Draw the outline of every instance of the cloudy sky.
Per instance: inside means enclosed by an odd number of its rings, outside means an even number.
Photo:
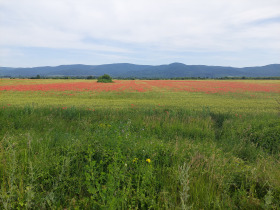
[[[0,66],[15,67],[51,66],[65,64],[88,64],[92,65],[110,63],[128,63],[157,65],[178,62],[191,64],[237,66],[235,67],[264,65],[274,63],[280,63],[280,0],[78,0],[0,0]]]

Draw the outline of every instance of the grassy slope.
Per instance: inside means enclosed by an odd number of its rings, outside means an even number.
[[[0,208],[74,208],[89,209],[94,207],[119,209],[138,208],[171,209],[192,207],[196,209],[237,209],[280,208],[280,169],[279,156],[280,122],[275,99],[277,95],[259,93],[252,97],[248,94],[228,94],[224,95],[214,94],[167,92],[135,93],[77,93],[73,96],[68,96],[61,93],[50,94],[46,97],[40,93],[23,93],[6,91],[1,93],[0,126]],[[152,160],[148,164],[147,159]]]

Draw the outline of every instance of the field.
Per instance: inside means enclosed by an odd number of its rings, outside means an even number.
[[[213,80],[180,81],[164,80],[117,80],[113,83],[98,83],[94,80],[0,79],[0,209],[224,209],[280,209],[280,81],[256,80],[229,81]]]

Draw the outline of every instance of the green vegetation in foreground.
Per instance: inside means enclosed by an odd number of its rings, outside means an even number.
[[[69,107],[42,106],[38,107],[12,105],[0,110],[0,209],[7,209],[137,209],[251,209],[280,209],[280,172],[279,153],[280,125],[279,116],[273,112],[266,112],[238,114],[213,111],[207,108],[196,110],[186,108],[148,107],[118,109],[114,108],[98,108],[93,111],[81,108]]]

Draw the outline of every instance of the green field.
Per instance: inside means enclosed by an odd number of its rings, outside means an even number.
[[[0,209],[280,209],[280,115],[279,92],[228,92],[214,93],[178,91],[156,88],[152,91],[143,92],[131,91],[13,91],[1,90],[0,98]],[[80,80],[0,80],[0,86],[27,84],[74,83]],[[244,81],[244,83],[275,84],[279,85],[280,81]]]

